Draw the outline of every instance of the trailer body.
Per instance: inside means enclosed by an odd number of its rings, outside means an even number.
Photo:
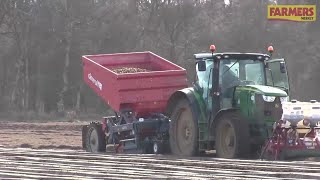
[[[130,53],[103,54],[95,55],[88,55],[82,56],[83,68],[83,77],[86,84],[112,108],[116,112],[115,116],[104,117],[102,123],[94,122],[82,127],[83,147],[89,151],[106,151],[106,144],[115,144],[115,152],[132,151],[162,153],[167,151],[169,136],[169,118],[164,115],[168,101],[171,95],[178,90],[188,87],[187,80],[187,74],[185,69],[151,52],[134,52]],[[144,72],[120,72],[114,69],[118,68],[135,68],[144,69]]]
[[[188,86],[187,81],[186,70],[183,68],[151,52],[133,52],[131,53],[101,54],[97,55],[88,55],[82,56],[83,68],[83,76],[84,80],[114,111],[118,112],[124,109],[129,109],[133,111],[137,117],[141,117],[153,112],[164,112],[169,98],[177,90],[182,89]],[[147,69],[147,72],[126,73],[120,74],[113,71],[114,68],[120,68],[119,67]]]

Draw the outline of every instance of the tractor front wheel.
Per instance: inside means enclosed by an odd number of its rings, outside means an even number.
[[[86,142],[86,150],[90,152],[105,152],[106,150],[106,144],[105,135],[103,131],[102,132],[102,128],[101,124],[97,123],[91,123],[88,127],[87,131]]]
[[[236,112],[229,112],[224,114],[217,119],[216,134],[216,141],[215,146],[216,152],[218,157],[223,158],[238,158],[247,157],[250,152],[249,133],[249,129],[248,122],[242,118],[240,113]]]
[[[196,154],[198,150],[198,133],[197,124],[194,118],[192,110],[189,101],[186,99],[180,99],[179,101],[174,108],[174,109],[171,115],[170,132],[170,142],[171,152],[174,154],[179,155],[192,156],[196,155]]]

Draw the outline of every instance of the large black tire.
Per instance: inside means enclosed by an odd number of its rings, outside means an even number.
[[[102,125],[98,123],[92,122],[89,126],[87,130],[86,143],[86,150],[89,152],[106,152],[106,140],[104,132],[102,130]]]
[[[221,116],[217,119],[216,134],[216,139],[215,146],[217,157],[224,158],[230,158],[228,159],[237,158],[247,158],[250,153],[250,135],[248,122],[242,118],[240,112],[227,112]]]
[[[170,138],[169,139],[171,151],[174,155],[192,156],[196,155],[198,151],[198,127],[193,115],[192,109],[188,100],[184,98],[179,100],[174,108],[170,117],[171,119],[169,134]]]

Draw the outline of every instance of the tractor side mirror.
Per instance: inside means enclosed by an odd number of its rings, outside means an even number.
[[[280,72],[282,73],[286,73],[286,69],[285,64],[284,62],[280,62]]]
[[[197,63],[198,69],[198,71],[206,71],[206,61],[200,60],[202,61],[198,61]]]

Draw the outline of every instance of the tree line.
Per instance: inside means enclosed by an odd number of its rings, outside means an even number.
[[[298,3],[293,1],[281,0],[257,1],[245,0],[97,0],[0,0],[0,112],[5,116],[21,112],[25,113],[65,115],[65,112],[72,110],[86,114],[105,114],[109,109],[102,100],[93,93],[82,81],[81,55],[90,54],[130,52],[141,51],[151,51],[187,69],[189,81],[193,81],[194,73],[194,65],[193,54],[209,50],[209,44],[215,44],[218,51],[265,52],[268,45],[272,44],[275,48],[274,57],[286,57],[288,66],[293,97],[301,100],[320,99],[317,90],[320,44],[319,21],[306,23],[267,21],[267,5],[273,3],[281,4]],[[319,0],[299,1],[304,4],[319,4]]]

